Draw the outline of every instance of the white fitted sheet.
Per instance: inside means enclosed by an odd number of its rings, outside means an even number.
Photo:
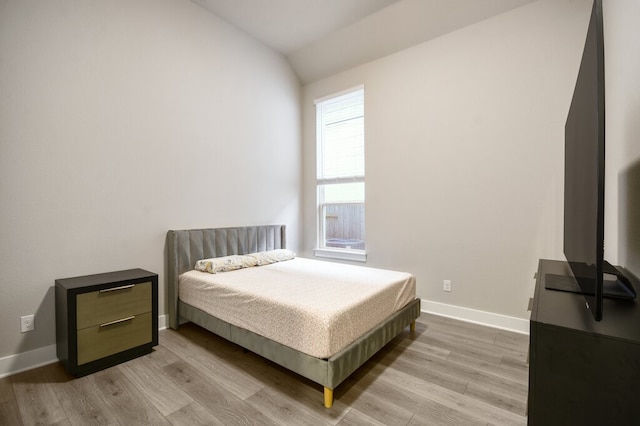
[[[200,309],[220,319],[268,338],[317,358],[330,358],[355,340],[411,301],[416,298],[415,277],[408,273],[299,258],[262,266],[215,274],[191,270],[179,276],[179,297],[183,302]]]

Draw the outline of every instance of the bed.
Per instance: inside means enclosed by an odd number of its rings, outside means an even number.
[[[286,249],[286,228],[283,224],[243,227],[181,230],[168,230],[166,243],[167,255],[167,276],[169,328],[176,329],[184,322],[192,322],[214,333],[321,385],[324,387],[324,406],[330,408],[333,403],[333,390],[344,380],[405,328],[415,329],[415,320],[420,316],[420,300],[415,297],[415,280],[413,284],[413,295],[407,301],[407,292],[400,298],[394,311],[370,328],[364,325],[349,327],[341,326],[340,330],[351,329],[356,335],[354,340],[347,336],[345,340],[352,340],[345,346],[335,343],[339,349],[335,354],[329,343],[328,348],[310,349],[306,347],[299,347],[283,338],[268,338],[259,330],[227,319],[223,313],[213,315],[210,310],[196,303],[196,299],[187,297],[183,287],[183,295],[180,297],[180,282],[186,283],[190,276],[202,275],[206,279],[211,276],[233,281],[239,271],[213,275],[194,271],[194,265],[202,259],[213,258]],[[283,268],[309,268],[309,262],[321,263],[321,261],[299,259],[286,261],[280,264],[243,269],[243,273],[250,277],[257,273],[281,274]],[[250,312],[259,311],[259,305],[253,304]],[[289,320],[282,322],[290,325],[298,322]],[[346,312],[345,318],[357,317]],[[357,268],[349,265],[337,268]]]

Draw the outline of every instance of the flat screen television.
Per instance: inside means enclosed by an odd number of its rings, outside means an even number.
[[[603,297],[633,299],[636,295],[633,287],[620,268],[612,266],[604,260],[604,231],[605,149],[605,102],[603,17],[601,0],[594,0],[581,62],[574,91],[565,126],[564,224],[563,251],[574,277],[546,277],[547,288],[569,291],[581,292],[585,296],[587,306],[597,322],[603,318]]]

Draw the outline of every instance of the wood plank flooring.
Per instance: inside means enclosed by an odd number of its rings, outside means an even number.
[[[160,343],[151,354],[82,378],[73,378],[57,363],[0,379],[0,425],[237,425],[525,425],[528,373],[527,357],[528,336],[503,331],[422,313],[414,334],[406,330],[391,342],[336,389],[334,407],[324,409],[322,387],[191,324],[182,326],[178,331],[164,330],[159,333]]]

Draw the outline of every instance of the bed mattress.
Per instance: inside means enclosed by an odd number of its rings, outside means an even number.
[[[392,314],[416,298],[415,277],[408,273],[298,258],[287,261],[222,273],[212,274],[193,270],[179,275],[179,297],[181,301],[200,309],[215,317],[317,358],[329,358],[344,348]]]

